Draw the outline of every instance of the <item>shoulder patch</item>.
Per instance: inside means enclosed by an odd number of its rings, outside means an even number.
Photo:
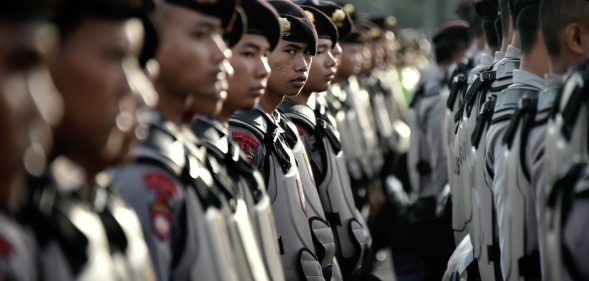
[[[172,179],[168,176],[161,173],[153,172],[155,173],[148,173],[144,175],[144,182],[147,189],[156,193],[156,203],[167,204],[170,198],[176,196],[178,190],[175,184]]]
[[[149,206],[149,210],[151,225],[152,230],[156,237],[161,240],[165,240],[169,238],[171,231],[171,218],[172,214],[171,210],[167,204],[159,203],[154,203]]]
[[[12,245],[4,236],[0,235],[0,256],[6,257],[10,257],[12,255],[13,251],[13,247]]]
[[[243,132],[232,132],[231,137],[232,135],[232,139],[240,144],[240,149],[243,151],[247,153],[250,147],[252,149],[256,149],[260,146],[260,142],[254,137]]]
[[[301,125],[295,124],[299,135],[302,136],[304,135],[306,131],[304,127]]]

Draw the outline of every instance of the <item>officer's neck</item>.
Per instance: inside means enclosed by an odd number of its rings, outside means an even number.
[[[158,102],[156,106],[156,110],[160,113],[163,119],[171,122],[178,123],[182,121],[182,114],[185,108],[186,102],[185,98],[181,97],[182,96],[172,94],[163,87],[156,86],[157,92],[159,93],[159,97]]]
[[[548,72],[549,68],[548,61],[546,60],[547,56],[546,50],[542,41],[541,43],[541,38],[537,38],[537,43],[532,50],[528,52],[523,52],[521,60],[520,69],[537,75],[543,77]]]
[[[224,104],[218,116],[218,119],[222,121],[223,123],[227,123],[228,122],[230,118],[236,110],[232,109],[230,109]]]
[[[266,113],[272,114],[283,100],[284,99],[284,95],[277,93],[269,88],[267,88],[265,94],[261,97],[260,102],[260,106],[263,108]]]
[[[304,87],[300,94],[292,97],[288,97],[288,99],[299,105],[306,105],[310,97],[313,93],[313,91],[311,91],[305,90]]]

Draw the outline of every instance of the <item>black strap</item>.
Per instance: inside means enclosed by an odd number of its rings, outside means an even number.
[[[479,144],[483,134],[484,130],[490,123],[492,119],[494,111],[495,101],[495,97],[492,97],[484,103],[477,118],[475,127],[471,136],[471,142],[474,148],[478,149]]]
[[[456,102],[459,93],[462,92],[467,85],[467,80],[465,75],[461,73],[460,73],[453,78],[446,106],[450,110],[452,110]]]
[[[519,272],[520,276],[526,279],[532,279],[541,280],[541,271],[540,258],[539,251],[534,251],[532,254],[521,257],[518,261]]]
[[[341,220],[338,212],[325,212],[326,218],[329,223],[332,227],[335,226],[341,226]]]
[[[515,112],[512,117],[509,125],[503,137],[502,143],[506,144],[509,149],[511,149],[518,128],[521,120],[523,121],[522,126],[522,130],[526,130],[528,128],[532,125],[534,120],[532,117],[534,116],[537,102],[537,98],[533,98],[524,97],[520,101],[518,108]]]
[[[332,145],[333,149],[336,154],[342,151],[342,145],[341,143],[331,128],[330,129],[329,121],[324,118],[326,117],[320,116],[317,117],[317,122],[316,133],[318,138],[320,139],[327,138],[327,139],[330,143]]]

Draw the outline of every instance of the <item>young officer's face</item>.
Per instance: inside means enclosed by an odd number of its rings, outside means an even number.
[[[268,88],[271,92],[287,96],[294,96],[298,95],[308,78],[309,67],[311,63],[312,57],[307,51],[307,43],[292,42],[284,40],[280,40],[278,45],[274,51],[269,55],[269,64],[271,69],[271,73],[268,82]]]
[[[354,43],[343,43],[342,46],[342,51],[341,62],[338,67],[337,71],[338,76],[343,77],[347,77],[353,75],[358,74],[362,65],[361,54],[362,49],[362,45]]]
[[[131,43],[127,31],[128,21],[120,20],[107,20],[93,19],[82,22],[65,39],[56,59],[50,66],[50,70],[57,88],[62,95],[64,103],[64,118],[58,127],[56,137],[57,141],[56,145],[61,151],[88,163],[94,163],[100,167],[111,156],[106,153],[110,139],[110,135],[116,125],[117,117],[119,115],[121,102],[131,94],[127,78],[124,69],[124,62],[132,56]]]
[[[57,123],[61,117],[61,103],[58,95],[53,91],[54,87],[46,67],[46,61],[55,50],[57,39],[55,29],[51,25],[36,23],[9,23],[5,22],[0,24],[0,77],[0,137],[0,187],[0,207],[7,208],[16,207],[22,186],[22,181],[25,170],[36,175],[44,169],[45,157],[50,153],[51,145],[51,125]]]
[[[329,87],[331,80],[333,80],[336,69],[336,61],[331,52],[332,41],[328,39],[324,39],[320,38],[318,42],[317,54],[313,58],[309,74],[309,77],[304,87],[304,92],[319,92],[326,91]]]
[[[210,116],[217,114],[226,94],[226,75],[223,71],[223,63],[227,57],[224,52],[230,53],[221,36],[222,31],[221,20],[216,17],[209,16],[195,11],[172,5],[166,5],[167,15],[160,24],[161,42],[156,58],[160,65],[160,76],[155,85],[171,94],[183,98],[189,98],[187,109],[188,113]]]
[[[245,34],[240,40],[232,49],[232,56],[230,62],[234,70],[234,74],[228,79],[229,85],[227,99],[223,106],[234,110],[245,110],[253,108],[258,102],[260,97],[264,94],[267,83],[270,70],[268,63],[268,57],[270,50],[270,46],[267,39],[261,35]]]

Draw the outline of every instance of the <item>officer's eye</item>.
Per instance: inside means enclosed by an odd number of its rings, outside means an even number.
[[[203,39],[207,34],[206,32],[200,31],[196,31],[192,33],[192,36],[197,39]]]
[[[296,50],[291,48],[290,49],[286,49],[285,52],[290,55],[294,55],[296,54]]]
[[[254,52],[250,51],[245,51],[241,53],[243,54],[242,55],[247,58],[253,58],[257,55]]]

